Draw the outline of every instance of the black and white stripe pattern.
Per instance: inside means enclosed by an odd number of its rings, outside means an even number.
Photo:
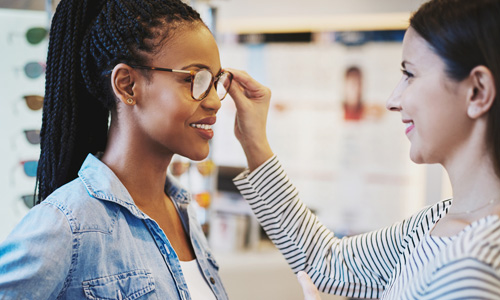
[[[307,271],[320,291],[344,296],[361,298],[402,299],[500,299],[500,222],[497,216],[488,217],[472,224],[453,239],[442,239],[430,237],[428,233],[440,218],[445,215],[451,203],[450,199],[426,208],[410,218],[386,228],[365,234],[339,239],[316,218],[299,199],[297,190],[289,180],[278,159],[275,155],[253,172],[245,171],[234,179],[234,183],[248,202],[267,234],[282,253],[295,273],[301,270]]]

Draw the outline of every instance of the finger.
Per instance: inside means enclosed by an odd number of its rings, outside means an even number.
[[[242,106],[242,102],[246,100],[247,102],[246,96],[244,95],[242,87],[240,86],[238,82],[233,82],[229,90],[229,93],[235,104],[237,109],[239,110],[240,106],[241,104]]]
[[[298,280],[303,290],[305,300],[320,300],[319,292],[307,273],[303,271],[299,271],[297,274]]]
[[[245,72],[240,70],[228,68],[227,70],[233,74],[233,81],[235,81],[239,83],[244,89],[251,92],[251,91],[255,91],[256,92],[265,89],[265,87]]]

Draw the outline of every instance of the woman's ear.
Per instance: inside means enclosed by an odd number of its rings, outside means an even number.
[[[134,94],[137,73],[135,72],[133,68],[123,63],[121,63],[116,65],[113,69],[111,76],[111,82],[113,91],[116,98],[122,102],[127,105],[135,105],[137,95]]]
[[[472,70],[470,74],[471,84],[470,89],[468,94],[467,111],[469,117],[473,119],[477,119],[487,113],[491,107],[496,97],[496,91],[495,80],[491,72],[487,67],[483,66],[477,66]]]

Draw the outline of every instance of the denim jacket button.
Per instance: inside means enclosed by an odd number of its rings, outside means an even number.
[[[212,277],[210,277],[210,282],[213,284],[215,284],[215,279]]]

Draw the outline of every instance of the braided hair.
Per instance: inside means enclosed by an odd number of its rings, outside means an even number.
[[[117,63],[140,64],[147,62],[146,54],[155,54],[175,29],[182,25],[199,23],[203,24],[199,14],[180,0],[61,0],[53,17],[50,34],[47,62],[44,105],[41,132],[41,150],[37,172],[38,202],[42,201],[57,188],[76,178],[80,167],[88,153],[96,153],[104,150],[107,142],[109,113],[116,105],[116,100],[112,92],[109,72]]]

